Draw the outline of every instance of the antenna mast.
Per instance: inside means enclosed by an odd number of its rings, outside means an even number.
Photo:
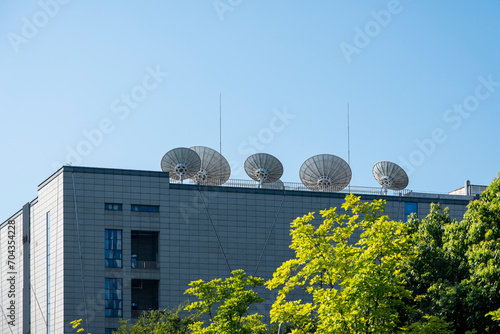
[[[220,143],[219,148],[219,152],[222,156],[221,146],[222,141],[221,138],[222,129],[221,131],[222,117],[221,100],[221,92],[220,95],[220,101],[219,99],[220,105],[219,112],[220,115],[219,124],[220,132],[219,130]]]
[[[350,130],[349,113],[349,103],[347,103],[347,126],[348,144],[348,163],[349,167],[351,167],[350,158]],[[350,191],[350,179],[349,181],[349,193]]]
[[[351,165],[350,162],[350,132],[349,115],[349,103],[347,103],[347,122],[348,144],[348,162],[349,166]]]

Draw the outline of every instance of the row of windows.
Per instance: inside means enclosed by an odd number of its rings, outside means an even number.
[[[159,212],[159,206],[155,205],[145,205],[131,204],[131,212]],[[417,203],[411,202],[405,202],[405,217],[412,213],[417,213]],[[110,211],[122,211],[124,206],[120,203],[104,203],[104,209]]]
[[[131,211],[134,212],[159,212],[159,206],[153,205],[142,205],[132,204],[131,207]],[[104,209],[110,211],[122,211],[124,206],[120,203],[105,203],[104,205]]]

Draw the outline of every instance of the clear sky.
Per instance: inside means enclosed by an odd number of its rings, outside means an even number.
[[[409,190],[447,192],[462,186],[467,178],[474,184],[489,184],[500,170],[500,113],[500,2],[495,0],[475,1],[386,0],[376,1],[301,1],[197,0],[127,1],[28,0],[0,2],[0,99],[1,107],[0,222],[37,196],[37,186],[62,164],[160,171],[160,160],[167,151],[177,147],[206,146],[219,150],[219,94],[222,94],[222,153],[232,165],[232,179],[249,179],[241,166],[251,153],[264,152],[277,156],[284,166],[283,181],[300,182],[298,171],[304,161],[315,154],[330,153],[347,160],[347,104],[350,108],[350,139],[352,186],[378,186],[371,173],[374,162],[388,160],[400,164],[410,175]]]

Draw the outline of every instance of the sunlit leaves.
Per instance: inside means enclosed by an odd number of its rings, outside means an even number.
[[[273,277],[266,285],[270,289],[280,289],[271,312],[271,321],[280,323],[291,322],[297,327],[296,333],[363,333],[367,332],[386,333],[393,333],[397,327],[398,315],[397,309],[402,306],[401,300],[409,296],[400,273],[410,255],[410,247],[408,241],[408,227],[402,223],[390,221],[387,216],[383,215],[384,201],[378,200],[368,203],[362,203],[359,197],[348,195],[342,207],[346,213],[341,215],[333,208],[319,212],[324,220],[319,225],[315,225],[313,212],[296,219],[291,225],[292,243],[290,247],[295,251],[296,257],[284,263],[278,268]],[[291,296],[295,290],[306,291],[310,296],[308,301],[296,300]],[[359,241],[355,242],[356,236],[359,235]]]
[[[188,305],[185,310],[196,310],[198,314],[206,314],[209,318],[209,325],[201,321],[189,326],[193,333],[213,334],[220,333],[261,333],[265,331],[267,326],[263,324],[261,320],[263,316],[256,314],[249,315],[248,312],[250,305],[263,302],[265,300],[257,296],[253,288],[264,285],[263,279],[257,277],[247,276],[243,270],[236,270],[231,273],[233,275],[225,280],[219,279],[215,279],[208,282],[201,280],[194,281],[189,284],[191,288],[187,289],[185,293],[195,296],[200,300]]]

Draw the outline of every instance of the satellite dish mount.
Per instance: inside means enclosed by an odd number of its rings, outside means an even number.
[[[283,172],[283,167],[280,161],[275,157],[269,154],[263,153],[257,153],[252,155],[247,158],[244,164],[244,168],[248,176],[254,180],[259,182],[259,188],[263,188],[263,183],[271,183],[277,181],[282,176]]]
[[[184,148],[176,148],[169,151],[164,155],[161,161],[161,169],[165,172],[169,172],[171,178],[179,180],[182,185],[184,179],[190,178],[194,176],[197,170],[199,170],[201,164],[201,160],[199,156],[195,151],[188,148]]]
[[[409,181],[408,177],[406,173],[401,167],[396,164],[392,162],[386,161],[378,161],[373,167],[372,172],[374,177],[381,186],[383,195],[387,195],[387,189],[396,190],[403,190],[408,185]]]
[[[345,188],[350,182],[352,175],[349,165],[342,159],[334,155],[328,154],[320,154],[309,158],[303,163],[300,169],[299,174],[301,180],[304,185],[311,190],[316,191],[333,192],[337,192]]]

